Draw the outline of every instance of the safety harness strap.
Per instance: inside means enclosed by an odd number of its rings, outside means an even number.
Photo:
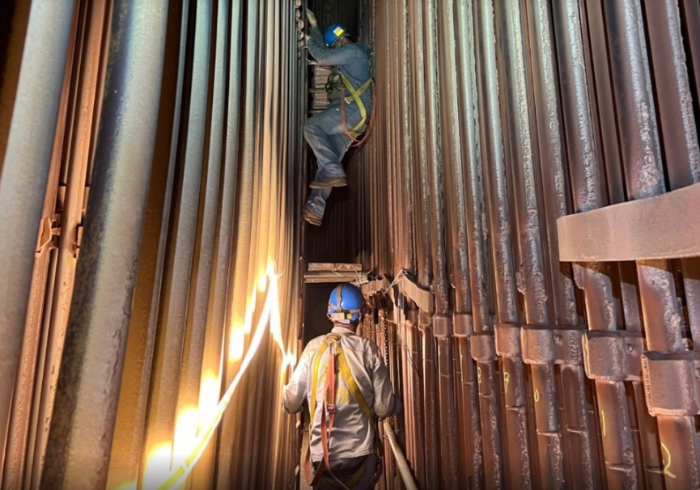
[[[351,372],[344,353],[343,349],[339,346],[337,355],[338,359],[338,365],[343,378],[345,381],[351,394],[355,399],[364,415],[372,424],[374,427],[374,418],[372,412],[360,390]]]
[[[336,359],[340,375],[345,381],[349,391],[355,399],[364,415],[370,422],[379,444],[377,450],[381,447],[376,424],[373,414],[353,376],[341,344],[341,338],[349,334],[328,334],[316,353],[313,360],[310,413],[309,442],[304,463],[307,482],[314,486],[326,472],[345,489],[357,484],[364,474],[364,464],[351,477],[343,481],[336,477],[330,469],[330,460],[329,441],[335,417]],[[323,403],[321,409],[321,417],[320,432],[323,458],[312,481],[310,449],[317,401],[318,377],[321,360],[325,352],[330,348],[330,353],[326,368],[326,383]],[[375,482],[379,479],[382,469],[381,457],[384,450],[378,450],[377,472],[375,474]]]
[[[361,118],[360,122],[350,131],[351,136],[354,140],[360,134],[359,132],[360,128],[364,125],[367,119],[367,113],[366,108],[360,97],[372,84],[372,78],[368,79],[358,90],[355,90],[352,84],[344,74],[340,71],[339,75],[346,90],[351,94],[348,98],[344,97],[344,92],[342,95],[344,100],[341,102],[349,103],[348,99],[350,99],[356,103],[360,112]]]

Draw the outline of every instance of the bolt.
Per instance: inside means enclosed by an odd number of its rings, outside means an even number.
[[[560,334],[555,334],[554,337],[555,341],[559,343],[560,342],[562,341],[562,338]]]
[[[634,350],[634,346],[632,344],[628,343],[626,345],[626,349],[627,353],[632,354]]]
[[[695,377],[699,379],[700,379],[700,365],[699,367],[695,367]]]

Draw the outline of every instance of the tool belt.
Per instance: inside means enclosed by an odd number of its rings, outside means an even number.
[[[378,429],[375,418],[351,373],[347,360],[341,345],[341,338],[348,334],[328,334],[316,353],[313,362],[310,411],[309,442],[304,458],[304,465],[306,480],[311,486],[315,485],[325,476],[329,476],[337,482],[344,488],[348,490],[362,479],[365,469],[364,461],[359,467],[341,471],[330,471],[330,457],[328,444],[334,421],[335,411],[335,391],[337,382],[336,369],[345,382],[350,393],[358,404],[365,417],[369,420],[376,439],[375,448],[377,455],[377,468],[375,472],[375,483],[379,481],[382,471],[382,464],[383,446],[378,435]],[[326,386],[321,411],[321,441],[323,452],[323,459],[313,465],[316,471],[312,479],[312,466],[310,454],[311,440],[317,400],[319,366],[324,353],[330,349],[326,373]],[[350,470],[354,470],[351,474],[346,475]]]

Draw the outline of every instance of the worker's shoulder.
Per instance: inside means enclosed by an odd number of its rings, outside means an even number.
[[[306,348],[310,350],[313,349],[318,349],[318,347],[322,344],[325,339],[327,335],[328,334],[325,334],[318,336],[309,341]]]
[[[367,352],[369,352],[374,355],[380,355],[380,351],[379,348],[375,342],[367,338],[357,335],[351,335],[346,338],[358,349]]]
[[[360,43],[353,43],[346,46],[347,47],[354,50],[359,52],[368,57],[368,53],[367,49],[364,44]]]

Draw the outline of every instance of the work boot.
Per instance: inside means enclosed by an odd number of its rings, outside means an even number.
[[[323,189],[335,187],[343,187],[347,185],[346,177],[327,177],[320,180],[315,180],[308,186],[312,189]]]
[[[305,206],[304,206],[301,213],[302,218],[310,224],[316,226],[322,226],[322,217],[313,212],[312,210]]]

